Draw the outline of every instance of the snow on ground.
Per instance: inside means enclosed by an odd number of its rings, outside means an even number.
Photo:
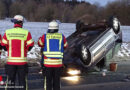
[[[23,28],[29,30],[31,32],[33,40],[36,42],[37,42],[38,38],[41,36],[43,36],[41,35],[47,32],[48,24],[48,22],[43,22],[45,23],[41,22],[25,22],[23,26]],[[61,23],[59,27],[60,29],[61,30],[58,32],[62,32],[66,37],[70,35],[71,33],[75,31],[75,24],[71,23]],[[13,27],[13,23],[12,23],[8,21],[4,21],[0,20],[0,31],[2,32],[0,32],[3,36],[5,31],[5,30],[9,29]]]
[[[27,57],[29,60],[34,59],[36,60],[40,58],[41,57],[40,54],[40,47],[38,47],[37,42],[38,38],[43,34],[47,32],[48,24],[48,22],[25,22],[24,24],[24,28],[30,31],[32,35],[32,37],[35,42],[35,46],[33,48],[29,53],[28,51],[28,57]],[[126,57],[126,59],[129,59],[130,57],[130,37],[129,39],[130,33],[130,26],[121,26],[123,38],[123,42],[124,42],[121,47],[121,50],[118,52],[117,57],[121,58],[122,57]],[[62,23],[62,25],[61,23],[59,27],[60,29],[59,33],[60,32],[61,32],[67,37],[75,31],[75,24],[71,23]],[[4,21],[0,20],[0,33],[3,35],[6,29],[9,29],[13,27],[13,23],[12,23],[8,21]],[[7,55],[7,52],[4,52],[4,50],[1,56],[1,59],[6,59]]]
[[[119,57],[123,57],[130,58],[130,43],[123,43],[121,47],[121,49],[118,53],[117,56]]]
[[[125,41],[126,43],[130,42],[130,26],[121,26],[122,31],[122,35],[123,39],[122,37],[124,43]]]

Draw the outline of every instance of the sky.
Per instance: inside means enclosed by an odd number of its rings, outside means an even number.
[[[92,4],[93,4],[97,2],[102,6],[108,5],[107,4],[108,2],[112,2],[117,0],[86,0],[86,1],[91,3]]]

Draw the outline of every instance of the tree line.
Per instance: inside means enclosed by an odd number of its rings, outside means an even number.
[[[112,15],[113,15],[117,16],[123,25],[130,25],[130,0],[117,0],[114,2],[108,3],[106,6],[102,7],[97,3],[93,4],[91,4],[87,2],[84,0],[46,0],[0,0],[0,19],[3,19],[7,17],[12,17],[17,14],[20,14],[24,16],[29,21],[47,22],[48,22],[54,19],[60,20],[62,22],[68,22],[73,23],[79,20],[82,20],[86,22],[86,23],[90,23],[97,22],[105,18],[105,19]]]

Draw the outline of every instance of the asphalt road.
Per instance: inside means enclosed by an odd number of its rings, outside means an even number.
[[[111,83],[107,83],[93,84],[88,84],[84,85],[72,86],[74,87],[70,86],[67,86],[62,88],[61,90],[130,90],[130,82],[109,82]]]
[[[69,79],[67,83],[67,80],[62,78],[63,86],[61,90],[130,90],[130,61],[120,61],[116,63],[118,64],[117,70],[118,71],[114,72],[109,71],[109,67],[108,70],[106,73],[106,76],[102,76],[102,72],[92,72],[83,76],[82,75],[79,79],[78,77],[78,80],[74,82],[72,78],[69,82]]]
[[[106,73],[106,76],[102,76],[102,72],[94,72],[86,73],[80,76],[66,77],[62,77],[61,80],[61,90],[130,90],[130,61],[128,62],[118,62],[118,68],[116,72],[112,72],[108,70]],[[43,78],[41,74],[38,74],[39,68],[35,67],[37,68],[30,68],[29,71],[30,69],[28,77],[29,90],[44,90],[43,87]],[[0,75],[5,75],[3,69],[0,69]],[[0,90],[4,90],[5,89],[0,89]]]

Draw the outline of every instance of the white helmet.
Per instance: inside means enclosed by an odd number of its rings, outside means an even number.
[[[15,23],[16,22],[23,22],[24,21],[24,17],[21,15],[15,15],[13,19],[11,21]]]
[[[48,29],[54,29],[52,30],[56,29],[59,29],[59,25],[54,19],[53,21],[49,23]]]

